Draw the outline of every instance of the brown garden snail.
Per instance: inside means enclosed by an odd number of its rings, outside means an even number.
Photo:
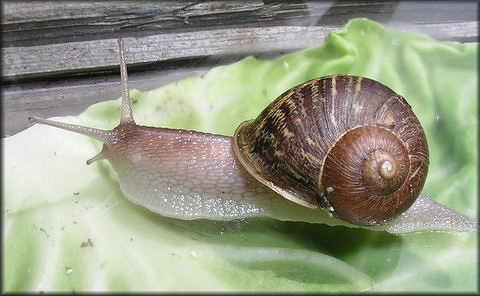
[[[428,167],[428,148],[422,127],[404,99],[382,84],[366,78],[344,75],[334,75],[311,80],[294,87],[281,95],[274,101],[254,120],[243,123],[234,133],[234,150],[242,165],[258,180],[289,200],[313,208],[321,207],[328,210],[335,216],[353,224],[364,225],[382,224],[396,217],[410,207],[420,193],[426,178]]]
[[[53,126],[90,136],[104,143],[102,151],[86,163],[107,158],[118,175],[121,189],[127,199],[161,215],[184,219],[205,218],[219,220],[264,216],[287,220],[318,221],[324,221],[326,213],[350,224],[362,226],[383,225],[408,210],[415,215],[404,215],[405,224],[418,222],[418,208],[426,213],[425,224],[417,227],[405,226],[398,232],[442,228],[442,216],[448,219],[445,229],[472,230],[477,226],[475,221],[423,197],[416,202],[426,178],[428,167],[428,150],[423,129],[406,101],[387,87],[371,79],[346,75],[327,76],[305,82],[285,92],[270,104],[256,119],[244,123],[238,127],[233,138],[225,136],[183,130],[138,126],[133,119],[128,87],[123,41],[119,39],[122,94],[122,107],[120,124],[112,130],[103,130],[31,117],[32,122]]]

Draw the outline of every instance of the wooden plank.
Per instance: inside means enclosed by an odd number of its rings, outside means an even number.
[[[205,57],[217,55],[245,55],[276,51],[287,52],[320,44],[331,30],[336,28],[332,26],[312,27],[283,27],[249,28],[229,29],[156,35],[137,38],[125,38],[126,47],[129,64],[145,64],[177,59]],[[116,39],[87,41],[24,47],[4,48],[2,54],[2,77],[8,79],[23,79],[35,77],[104,70],[110,68],[116,68],[118,64]],[[420,26],[408,26],[408,30],[423,33],[427,33],[434,37],[445,39],[453,39],[460,36],[478,36],[477,28],[478,22],[463,22],[452,24],[427,24]],[[400,29],[406,24],[395,24]]]
[[[32,2],[6,2],[2,31],[2,38],[6,47],[13,46],[28,46],[53,43],[63,43],[99,39],[107,39],[124,37],[133,33],[138,37],[142,37],[155,34],[215,29],[236,28],[261,24],[267,27],[284,18],[303,16],[308,14],[304,4],[292,3],[274,3],[266,4],[262,1],[255,1],[108,1],[97,1],[85,3],[48,1],[40,3]],[[283,17],[276,19],[279,11]],[[32,35],[38,36],[35,40],[30,39]]]
[[[106,23],[111,20],[118,22],[122,18],[129,20],[141,19],[145,20],[154,16],[158,20],[169,18],[206,15],[211,15],[223,13],[233,13],[258,10],[264,6],[263,1],[209,1],[205,2],[193,1],[100,1],[90,1],[84,2],[72,1],[68,2],[62,1],[5,1],[4,10],[4,24],[15,24],[57,20],[87,19],[91,21],[92,19],[99,18]],[[105,18],[106,15],[111,15],[111,17]]]
[[[266,28],[251,28],[231,29],[156,35],[138,38],[125,38],[126,50],[129,64],[143,64],[182,58],[205,57],[216,55],[248,55],[253,52],[258,53],[276,51],[291,51],[320,44],[333,27],[268,27]],[[116,39],[108,39],[106,40],[98,40],[24,47],[4,48],[2,54],[2,77],[12,79],[20,79],[36,76],[57,75],[66,73],[90,71],[118,67],[118,60]]]
[[[129,36],[143,37],[151,35],[168,33],[222,29],[234,29],[250,27],[295,26],[322,26],[327,25],[342,26],[350,19],[356,17],[365,17],[386,24],[392,21],[399,21],[416,25],[467,22],[477,21],[477,4],[473,1],[444,1],[440,2],[426,1],[415,2],[411,1],[400,2],[394,1],[257,1],[88,1],[84,2],[72,1],[3,1],[4,10],[1,29],[3,47],[28,46],[105,39],[113,39]]]

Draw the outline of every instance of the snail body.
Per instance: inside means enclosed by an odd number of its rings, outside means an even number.
[[[127,199],[163,216],[185,219],[205,218],[215,220],[225,220],[261,216],[271,217],[283,220],[295,220],[367,227],[382,225],[393,220],[418,203],[431,212],[442,208],[448,217],[457,217],[461,226],[450,225],[445,228],[460,230],[471,229],[475,223],[464,216],[425,198],[415,203],[425,181],[428,168],[428,149],[423,129],[406,101],[387,87],[370,79],[347,75],[328,76],[308,81],[288,90],[271,103],[256,119],[240,124],[233,137],[184,130],[139,126],[133,119],[127,80],[123,41],[119,39],[122,95],[122,107],[120,124],[112,130],[103,130],[31,117],[32,122],[57,127],[90,136],[105,143],[100,153],[88,160],[87,164],[106,158],[118,175],[121,190]],[[443,222],[430,213],[427,229],[437,227]],[[419,217],[415,215],[395,232],[416,231],[407,224]]]
[[[275,194],[259,183],[240,167],[233,154],[230,137],[209,134],[182,130],[145,127],[134,125],[127,125],[116,131],[116,135],[125,135],[125,138],[113,143],[105,145],[101,152],[102,158],[108,159],[119,176],[121,190],[128,199],[134,202],[164,216],[184,219],[211,218],[222,220],[250,217],[263,211],[262,200],[251,198],[260,193],[267,199],[273,198]],[[130,147],[137,147],[133,151]]]

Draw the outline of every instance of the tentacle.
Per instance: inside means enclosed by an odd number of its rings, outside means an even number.
[[[112,140],[112,130],[104,130],[72,124],[60,122],[55,121],[32,116],[28,118],[30,122],[40,124],[46,125],[58,128],[75,132],[84,135],[94,138],[104,143],[110,143]]]
[[[120,70],[121,80],[122,102],[122,107],[120,123],[122,124],[127,123],[134,123],[130,96],[129,92],[128,81],[128,77],[125,59],[125,53],[123,39],[118,39],[118,43],[120,56]]]

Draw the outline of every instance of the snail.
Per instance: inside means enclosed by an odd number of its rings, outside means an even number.
[[[184,130],[141,126],[134,122],[128,85],[123,40],[119,40],[122,103],[120,124],[110,131],[33,117],[29,118],[30,122],[52,126],[86,135],[103,142],[103,148],[97,155],[87,160],[87,164],[106,158],[118,175],[121,191],[127,199],[163,216],[184,219],[200,219],[226,220],[262,216],[281,219],[365,227],[396,232],[404,232],[428,229],[448,229],[470,231],[476,229],[476,221],[441,205],[425,197],[418,198],[426,179],[428,168],[428,149],[425,134],[417,118],[404,98],[378,82],[364,77],[348,75],[331,75],[307,81],[286,91],[265,108],[256,119],[244,122],[236,130],[233,137]],[[390,221],[403,221],[396,224]]]

